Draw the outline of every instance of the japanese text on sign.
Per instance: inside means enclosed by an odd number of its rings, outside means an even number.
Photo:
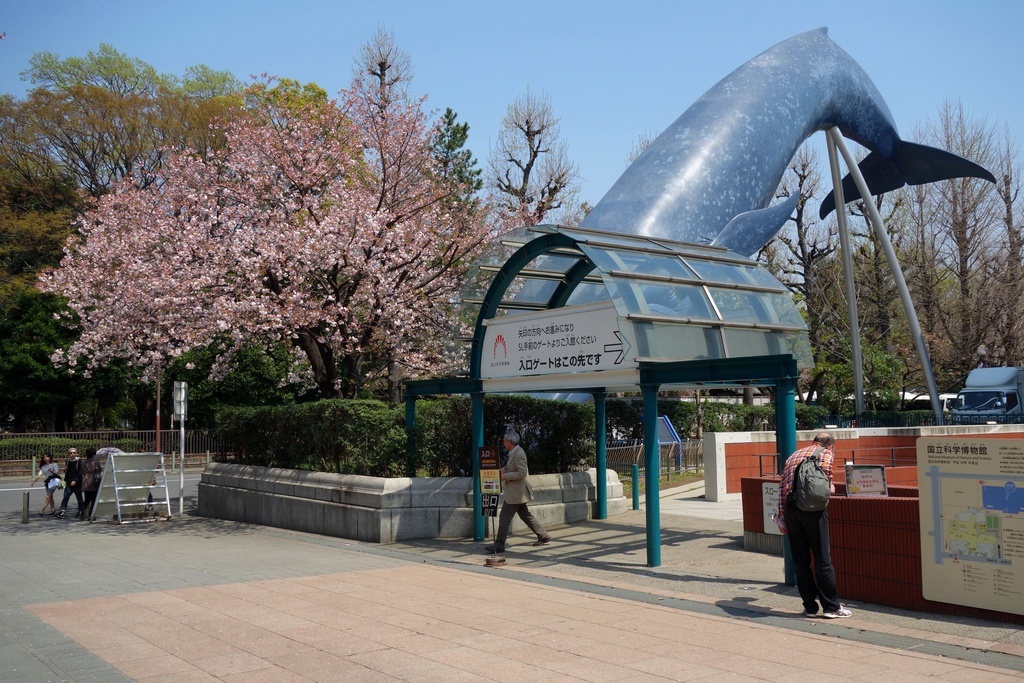
[[[635,356],[629,354],[632,346],[619,330],[619,320],[614,306],[609,302],[598,303],[505,317],[488,320],[483,347],[486,351],[481,360],[481,377],[486,379],[628,368],[637,367]]]

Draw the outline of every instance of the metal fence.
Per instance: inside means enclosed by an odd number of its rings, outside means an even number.
[[[155,430],[107,430],[92,432],[22,433],[0,432],[0,476],[33,476],[36,472],[36,467],[43,454],[48,453],[63,467],[69,448],[76,448],[83,458],[87,449],[114,446],[126,452],[163,452],[169,465],[175,465],[182,451],[181,430],[160,430],[159,449]],[[198,430],[186,431],[184,443],[185,467],[201,466],[220,454],[220,444],[209,432]]]
[[[84,458],[85,449],[115,446],[127,452],[164,452],[170,464],[176,460],[181,452],[180,430],[160,430],[160,446],[157,448],[155,430],[107,430],[92,432],[19,433],[0,432],[0,476],[33,476],[36,472],[35,468],[44,453],[50,453],[62,467],[69,448],[75,447]],[[703,439],[689,439],[678,443],[665,443],[660,446],[661,473],[699,472],[703,470]],[[607,467],[616,470],[622,478],[631,476],[632,464],[644,465],[643,442],[639,440],[609,442],[606,449]],[[185,467],[199,466],[222,455],[220,443],[208,431],[185,431]]]
[[[890,446],[886,447],[874,447],[850,449],[848,450],[836,449],[834,467],[838,468],[846,464],[862,464],[883,465],[887,467],[912,467],[917,465],[917,457],[916,446]],[[759,455],[761,477],[778,475],[778,453]]]
[[[690,439],[677,443],[660,443],[659,454],[661,473],[698,472],[703,470],[703,446],[702,439]],[[619,474],[620,478],[631,476],[633,464],[644,467],[644,450],[642,440],[612,441],[606,447],[606,466]]]
[[[922,411],[913,411],[905,413],[862,414],[859,418],[851,415],[831,415],[816,419],[813,429],[842,428],[891,428],[929,426],[936,426],[935,414]]]
[[[160,430],[160,446],[158,450],[156,430],[118,430],[36,433],[0,432],[0,460],[30,457],[49,452],[55,457],[64,457],[66,449],[75,446],[84,456],[84,449],[90,447],[97,448],[125,443],[137,444],[136,449],[143,452],[154,452],[159,450],[167,454],[181,451],[180,429]],[[185,430],[185,454],[219,452],[219,444],[212,434],[203,430]]]

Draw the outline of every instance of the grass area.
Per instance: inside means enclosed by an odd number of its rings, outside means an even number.
[[[659,490],[662,491],[704,480],[704,473],[700,471],[698,472],[687,472],[666,474],[662,474],[659,483]],[[623,486],[624,496],[628,497],[632,496],[632,477],[620,475],[620,480]],[[641,493],[644,489],[644,477],[641,471],[640,480],[640,487]]]

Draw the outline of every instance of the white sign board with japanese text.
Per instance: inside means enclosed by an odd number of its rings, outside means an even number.
[[[961,437],[918,438],[917,447],[921,534],[922,589],[925,599],[1024,615],[1024,439]]]
[[[762,496],[764,517],[763,520],[763,529],[765,534],[783,535],[775,520],[778,513],[779,495],[780,482],[762,482]]]
[[[885,468],[881,465],[858,465],[849,463],[845,465],[846,485],[846,492],[848,497],[888,497]]]
[[[532,313],[518,314],[487,320],[481,364],[481,379],[488,379],[634,368],[638,366],[629,341],[619,332],[617,312],[611,302],[567,307]]]

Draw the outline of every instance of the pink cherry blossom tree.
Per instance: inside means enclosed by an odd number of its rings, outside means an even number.
[[[488,235],[483,209],[467,196],[457,177],[442,172],[429,150],[435,134],[422,105],[359,73],[338,102],[300,96],[265,81],[252,87],[247,113],[221,125],[214,139],[223,141],[223,148],[181,151],[170,156],[154,182],[142,190],[126,180],[81,217],[60,268],[42,276],[40,288],[66,296],[82,332],[74,345],[58,351],[54,360],[86,371],[122,357],[152,372],[187,350],[214,344],[222,351],[221,369],[243,345],[289,343],[324,397],[353,396],[372,382],[391,382],[432,369],[441,357],[450,310],[463,271]]]

